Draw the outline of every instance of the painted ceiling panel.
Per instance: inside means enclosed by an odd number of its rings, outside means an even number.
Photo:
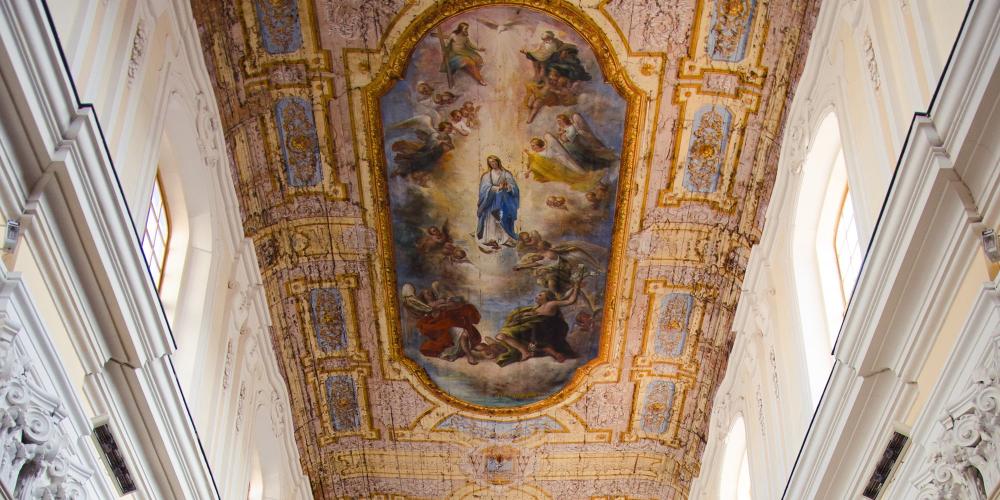
[[[317,498],[363,497],[464,498],[684,498],[699,470],[712,401],[730,355],[732,319],[750,248],[758,241],[775,176],[784,112],[802,64],[818,6],[815,0],[506,1],[280,0],[192,0],[207,64],[216,88],[246,233],[254,240],[272,314],[272,338],[291,396],[301,458]]]

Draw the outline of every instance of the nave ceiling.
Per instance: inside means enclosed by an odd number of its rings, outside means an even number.
[[[505,1],[303,0],[192,0],[207,66],[213,79],[246,232],[254,241],[272,316],[271,338],[289,389],[299,454],[316,498],[375,497],[686,498],[706,442],[713,396],[725,373],[733,335],[730,330],[750,249],[758,241],[774,181],[786,107],[805,58],[818,0]]]

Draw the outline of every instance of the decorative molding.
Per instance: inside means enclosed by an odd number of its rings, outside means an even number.
[[[531,418],[547,416],[567,431],[545,429],[525,452],[541,456],[547,447],[580,442],[586,450],[614,442],[616,453],[668,443],[657,452],[675,462],[661,474],[669,480],[632,476],[675,497],[685,496],[703,447],[708,410],[732,343],[730,323],[747,257],[763,226],[763,207],[771,188],[784,111],[803,59],[817,4],[809,0],[776,3],[763,1],[607,2],[582,3],[521,0],[505,3],[559,14],[615,61],[608,77],[634,86],[643,97],[631,116],[640,124],[628,150],[644,174],[621,184],[637,194],[619,213],[635,213],[620,228],[659,256],[637,262],[628,254],[614,280],[629,299],[605,316],[617,322],[607,352],[614,363],[596,367],[552,407],[517,410]],[[315,492],[362,493],[324,466],[337,460],[335,453],[357,447],[361,440],[348,433],[359,427],[379,431],[378,441],[364,446],[412,456],[436,478],[455,473],[449,462],[427,463],[428,441],[449,441],[452,457],[469,454],[468,438],[434,427],[457,408],[420,382],[396,352],[385,353],[401,343],[390,334],[397,321],[395,295],[381,292],[395,280],[374,239],[361,234],[385,236],[382,138],[377,99],[404,72],[421,31],[485,1],[409,2],[401,6],[378,45],[343,41],[379,31],[357,27],[354,7],[363,16],[364,1],[298,2],[301,47],[266,46],[262,33],[280,27],[259,21],[253,0],[230,2],[195,1],[192,5],[216,84],[248,231],[257,243],[275,321],[275,342],[289,384],[303,464],[312,469]],[[665,323],[647,321],[645,283],[660,280],[690,297],[712,330],[677,329],[678,300],[663,314]],[[394,485],[397,492],[410,492],[411,484],[400,481],[403,459],[386,461],[384,476],[374,464],[362,464],[364,477]],[[356,300],[358,317],[372,320],[357,326],[358,351],[366,356],[350,359],[351,321],[344,343],[340,313],[350,313],[349,300]],[[294,120],[278,120],[273,105],[300,99]],[[686,40],[680,51],[649,43],[651,37]],[[337,276],[356,275],[356,286],[332,294]],[[315,308],[306,295],[316,287],[329,290]],[[650,363],[637,369],[627,361],[640,349]],[[655,325],[666,342],[658,349],[655,331],[646,337],[646,324]],[[330,375],[342,375],[335,391],[325,390]],[[630,429],[610,428],[617,419],[630,419]],[[509,422],[515,410],[489,415]],[[297,280],[310,285],[297,291],[285,286]],[[309,218],[316,237],[300,232]],[[331,191],[327,181],[343,183],[344,191]],[[672,230],[686,223],[683,240]],[[663,52],[636,52],[641,44]],[[303,153],[290,155],[288,146],[297,144]],[[684,180],[690,166],[694,176],[685,188]],[[579,481],[580,488],[593,488],[590,481]],[[324,443],[324,432],[339,441]],[[704,120],[692,121],[705,107]],[[314,107],[310,122],[305,103]],[[463,408],[465,418],[478,409]]]
[[[874,46],[870,33],[866,31],[863,40],[863,47],[865,62],[869,77],[875,91],[880,90],[881,84],[881,79]]]
[[[237,432],[241,431],[244,418],[244,414],[246,406],[246,399],[247,389],[245,383],[241,383],[240,388],[238,393],[237,410],[235,424],[235,428]]]
[[[200,91],[196,93],[197,111],[197,128],[198,146],[207,166],[212,167],[217,166],[218,158],[220,154],[216,137],[221,131],[219,128],[217,114],[211,104],[210,97],[206,96],[206,92]]]
[[[40,193],[40,207],[26,236],[41,279],[47,284],[70,343],[76,348],[85,377],[61,392],[74,398],[77,390],[85,391],[93,408],[113,422],[125,456],[133,466],[140,495],[152,498],[227,498],[233,495],[218,486],[243,472],[239,467],[220,475],[216,485],[204,455],[214,451],[210,446],[202,449],[172,366],[175,346],[137,244],[118,179],[106,153],[105,144],[151,141],[143,132],[160,137],[164,113],[132,113],[130,102],[167,99],[171,94],[136,84],[133,91],[114,95],[105,109],[120,110],[105,116],[104,130],[120,130],[122,135],[103,137],[92,107],[80,107],[63,64],[44,2],[0,1],[0,43],[8,55],[0,65],[0,73],[9,90],[19,94],[17,107],[7,107],[0,121],[0,148],[6,161],[0,162],[0,205],[5,213],[20,213],[35,180],[56,162],[55,181]],[[157,23],[187,58],[168,63],[178,70],[163,76],[174,92],[188,98],[199,88],[210,89],[188,3],[171,0],[158,12]],[[224,187],[214,201],[225,207],[213,216],[211,223],[221,227],[212,241],[212,269],[224,268],[226,255],[244,242],[228,168],[215,169],[198,181]],[[282,439],[282,452],[273,458],[286,476],[291,498],[309,497],[308,481],[302,474],[293,440]],[[154,25],[147,21],[136,52],[137,68],[145,67],[161,54],[148,49]],[[127,55],[136,43],[127,31],[114,38],[108,51]],[[93,24],[111,26],[121,11],[117,6],[109,12],[93,12]],[[91,432],[88,416],[70,413],[75,436]],[[215,337],[210,353],[212,366],[219,369],[225,343]],[[117,85],[117,76],[98,71],[90,81],[96,86]],[[219,384],[203,383],[207,392],[194,391],[198,402],[214,398]],[[267,383],[284,390],[276,367],[268,372]],[[111,485],[87,496],[94,498],[115,498]],[[64,363],[54,354],[44,366],[54,368]],[[202,327],[215,331],[207,313]],[[222,310],[224,300],[214,300],[212,306]],[[25,143],[39,146],[26,155]],[[192,404],[191,411],[203,411],[204,405]],[[63,45],[85,41],[63,38]],[[224,147],[220,130],[214,143]],[[95,230],[80,232],[80,223]],[[142,79],[142,70],[133,72],[133,77]],[[204,102],[215,112],[213,99]],[[73,446],[88,446],[78,438]],[[219,435],[202,430],[201,436]],[[102,470],[96,461],[90,468]],[[221,455],[233,448],[220,448]]]
[[[155,17],[138,13],[139,24],[122,28],[117,21],[123,7],[87,12],[86,26],[115,26],[106,52],[121,54],[133,90],[112,95],[98,109],[118,110],[101,117],[108,136],[103,137],[91,108],[80,108],[63,65],[52,29],[60,24],[60,11],[51,12],[56,22],[50,25],[44,2],[0,1],[0,43],[9,55],[0,65],[0,72],[10,91],[20,92],[19,104],[0,113],[0,152],[7,161],[0,162],[0,205],[5,213],[18,213],[40,172],[57,161],[58,190],[49,182],[27,236],[42,279],[49,285],[58,312],[87,376],[60,393],[70,409],[77,390],[84,390],[93,408],[113,422],[125,456],[133,466],[140,495],[153,498],[228,498],[234,495],[225,485],[240,481],[249,462],[229,466],[234,444],[249,442],[232,432],[236,391],[219,392],[218,378],[227,338],[233,338],[233,366],[241,355],[235,329],[221,328],[217,318],[232,317],[227,299],[209,299],[204,316],[193,317],[200,331],[174,331],[179,336],[207,334],[212,340],[198,344],[196,364],[207,369],[187,393],[193,413],[209,426],[198,429],[202,437],[221,438],[218,448],[205,443],[203,453],[176,381],[174,345],[132,231],[119,181],[129,190],[129,180],[116,178],[103,144],[145,143],[153,159],[166,118],[167,103],[176,99],[191,113],[198,144],[173,144],[202,153],[203,166],[194,182],[210,184],[212,239],[195,243],[215,275],[232,266],[233,253],[245,252],[239,276],[249,287],[257,322],[252,329],[265,370],[254,373],[255,388],[277,391],[284,399],[285,430],[264,467],[282,471],[283,498],[309,498],[308,479],[303,476],[287,412],[287,393],[275,359],[270,355],[267,311],[252,246],[244,239],[229,168],[213,168],[227,163],[224,141],[189,2],[170,0],[157,8]],[[105,33],[60,33],[64,47],[78,45],[87,53]],[[121,73],[96,71],[83,86],[116,88]],[[90,433],[89,417],[69,411],[70,437]],[[155,86],[141,84],[151,67],[167,68]],[[214,461],[218,491],[208,470],[204,454]],[[94,498],[115,498],[112,487],[87,496]],[[57,367],[63,362],[53,354],[40,366]],[[238,369],[229,373],[229,383],[247,379]],[[29,156],[22,156],[23,144],[39,145]],[[165,51],[153,50],[153,39],[166,42]],[[156,167],[150,158],[129,168]],[[78,224],[87,224],[95,230],[80,233]],[[73,445],[87,447],[86,439],[75,439]],[[77,265],[85,265],[89,272],[81,274]],[[152,99],[163,105],[145,106]],[[207,280],[214,290],[218,280]],[[95,461],[92,470],[104,470]]]
[[[148,35],[145,21],[142,18],[137,23],[135,32],[132,38],[132,44],[127,71],[127,85],[131,86],[137,76],[147,49]]]
[[[1000,409],[1000,335],[995,335],[989,343],[989,349],[982,355],[966,393],[939,422],[945,431],[932,446],[925,472],[918,481],[919,499],[928,500],[943,498],[961,498],[973,500],[988,500],[1000,487]]]
[[[271,414],[272,432],[279,437],[285,433],[287,421],[286,416],[287,411],[286,404],[287,398],[282,396],[277,390],[273,390],[271,394]]]
[[[856,0],[828,0],[822,4],[806,66],[792,103],[782,144],[775,190],[766,213],[768,221],[760,244],[753,249],[733,330],[740,332],[763,326],[766,347],[760,351],[762,391],[770,436],[764,446],[749,443],[754,498],[780,498],[785,487],[784,498],[853,498],[861,494],[859,483],[869,477],[869,467],[881,453],[881,438],[891,433],[893,424],[904,419],[914,396],[913,367],[935,335],[928,331],[951,304],[948,294],[957,289],[956,280],[965,273],[965,247],[954,246],[954,238],[967,236],[962,227],[969,217],[933,221],[931,207],[954,209],[953,200],[921,202],[915,194],[932,190],[929,184],[915,184],[912,179],[935,181],[936,194],[963,183],[932,170],[938,165],[966,169],[971,165],[953,165],[962,141],[950,152],[950,161],[939,156],[941,142],[924,139],[934,131],[918,118],[909,145],[913,153],[900,166],[881,229],[892,229],[872,249],[862,278],[849,314],[857,324],[847,327],[836,345],[840,362],[827,383],[823,407],[813,416],[809,370],[821,365],[811,363],[810,354],[829,355],[829,350],[818,347],[795,304],[803,286],[791,264],[795,249],[788,236],[798,229],[793,218],[802,195],[803,169],[813,135],[830,111],[837,113],[851,186],[875,186],[882,192],[866,192],[880,200],[891,175],[866,168],[895,158],[890,133],[858,125],[867,120],[899,121],[900,137],[907,132],[901,114],[873,108],[873,104],[902,102],[903,108],[923,109],[927,103],[912,100],[911,81],[893,78],[893,68],[876,63],[900,34],[875,24],[869,36],[859,26],[870,5]],[[987,26],[994,22],[995,5],[968,16],[979,25],[965,52],[956,49],[953,67],[963,67],[954,85],[942,85],[934,111],[937,130],[966,133],[974,110],[981,102],[969,96],[980,96],[996,66],[988,53],[997,49]],[[755,397],[745,373],[729,367],[715,402],[702,473],[692,489],[691,498],[714,498],[719,478],[711,473],[730,413],[722,410],[741,397]],[[985,208],[997,184],[978,183],[988,175],[985,161],[975,178],[962,179],[978,194],[976,203]],[[938,71],[942,68],[924,54],[901,51],[901,62]],[[850,102],[858,95],[850,90],[865,86],[873,74],[880,92],[860,106]],[[895,288],[889,284],[902,282],[916,262],[934,262],[934,274],[922,265],[906,287]],[[742,356],[738,340],[730,359],[734,363]],[[800,438],[808,429],[812,433],[800,454]],[[921,220],[920,232],[911,235],[908,225]],[[913,498],[890,490],[883,498]],[[851,166],[866,166],[858,179]],[[874,265],[874,254],[891,254]],[[866,38],[873,45],[867,55],[862,44]],[[920,457],[904,457],[905,462],[922,463]],[[936,251],[918,258],[918,249]],[[875,73],[868,73],[867,60],[873,61]],[[860,73],[847,73],[847,67],[860,67]],[[853,47],[842,38],[846,34],[855,40]],[[949,106],[950,95],[963,102]],[[950,245],[953,253],[936,254]],[[788,469],[797,459],[796,470]],[[774,394],[766,387],[774,383]]]
[[[406,3],[402,0],[324,0],[321,4],[325,19],[326,33],[333,36],[337,36],[350,40],[362,40],[373,45],[383,36],[385,29]]]
[[[69,383],[59,357],[20,278],[15,274],[9,274],[0,265],[0,485],[15,498],[39,498],[62,499],[111,498],[113,490],[108,477],[96,472],[101,469],[98,457],[93,447],[87,444],[90,427],[75,393]]]
[[[808,151],[810,140],[809,128],[806,119],[806,113],[792,114],[800,109],[799,107],[793,107],[790,111],[790,116],[788,125],[786,128],[785,148],[781,158],[790,165],[790,171],[794,174],[801,174]],[[805,103],[802,107],[808,108],[808,98]]]
[[[87,498],[82,485],[94,471],[86,469],[68,445],[69,441],[60,428],[60,422],[67,416],[58,397],[41,389],[34,374],[38,369],[14,344],[14,339],[21,330],[6,314],[0,313],[3,326],[0,330],[0,482],[18,498]]]
[[[225,356],[222,386],[223,390],[228,389],[232,379],[233,369],[233,359],[234,355],[233,348],[233,342],[231,338],[227,342],[226,354]]]

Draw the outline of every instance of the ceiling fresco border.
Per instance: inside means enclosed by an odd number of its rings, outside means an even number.
[[[515,424],[522,428],[533,425],[540,419],[549,418],[557,428],[542,428],[526,433],[522,436],[510,439],[510,442],[529,448],[549,444],[613,443],[613,432],[608,429],[596,429],[589,426],[585,419],[566,406],[573,402],[572,396],[561,406],[552,406],[538,416],[526,417],[489,418],[490,425],[479,430],[463,424],[476,418],[446,406],[433,406],[416,418],[412,424],[403,428],[392,429],[392,436],[398,440],[419,443],[448,443],[465,445],[490,442],[498,438],[497,426],[507,424]],[[456,425],[448,425],[448,421],[453,418],[463,419]]]
[[[271,308],[275,348],[291,394],[301,459],[317,497],[450,497],[530,491],[538,497],[600,498],[607,496],[683,498],[699,470],[712,399],[725,368],[732,339],[730,328],[749,251],[761,233],[787,102],[800,69],[818,0],[512,0],[500,2],[461,0],[192,0],[210,73],[215,84],[247,235],[254,239]],[[616,221],[614,255],[619,309],[604,322],[600,357],[576,372],[574,383],[530,407],[506,411],[460,404],[416,376],[423,369],[407,365],[390,327],[397,328],[395,270],[387,256],[384,178],[379,132],[373,128],[376,76],[401,78],[406,65],[405,36],[417,39],[438,22],[478,6],[527,5],[567,22],[552,9],[570,9],[576,16],[567,24],[590,26],[602,40],[591,44],[595,54],[606,48],[613,58],[599,63],[610,81],[613,72],[642,94],[628,165],[632,179],[619,187],[616,217],[627,211],[628,221]],[[289,141],[277,106],[282,99],[312,110],[297,145],[318,143],[322,180],[306,167],[296,178],[289,173]],[[265,1],[284,9],[275,20],[259,20],[254,8]],[[500,454],[515,459],[513,472],[491,471],[486,464]],[[300,31],[265,41],[264,26]],[[353,15],[364,20],[351,21],[352,36],[333,24]],[[684,187],[689,166],[699,175],[693,191]],[[721,14],[719,8],[743,5],[750,11]]]
[[[379,112],[379,99],[403,77],[411,55],[419,41],[441,23],[465,12],[484,6],[508,5],[540,11],[568,24],[590,44],[607,81],[627,102],[627,110],[621,159],[621,172],[615,212],[615,227],[612,238],[606,294],[607,311],[602,329],[601,343],[597,357],[576,370],[570,381],[554,394],[534,403],[515,407],[485,407],[460,400],[439,389],[422,368],[403,354],[402,348],[393,247],[384,244],[379,250],[383,305],[386,342],[381,354],[390,362],[400,362],[436,400],[469,413],[494,417],[531,415],[562,402],[586,381],[601,380],[600,367],[616,361],[611,359],[612,345],[623,342],[623,323],[628,320],[618,314],[618,297],[624,287],[621,278],[625,248],[627,241],[633,191],[633,174],[639,158],[640,130],[647,128],[646,119],[649,100],[625,70],[606,35],[584,11],[569,3],[556,3],[543,0],[510,0],[498,3],[485,0],[460,0],[433,4],[407,23],[409,27],[394,38],[388,51],[388,60],[381,63],[376,73],[361,90],[361,103],[366,143],[357,148],[368,152],[368,169],[372,176],[373,207],[388,206],[385,155],[381,139],[383,127]],[[383,210],[375,210],[376,233],[380,241],[392,241],[389,214]],[[620,369],[613,380],[620,376]]]

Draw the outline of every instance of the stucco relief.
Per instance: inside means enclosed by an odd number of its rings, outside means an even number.
[[[46,368],[34,366],[14,339],[21,330],[16,321],[5,312],[0,320],[3,324],[0,330],[0,481],[8,492],[17,498],[89,498],[84,485],[94,472],[84,466],[60,423],[67,415],[60,398],[44,390],[38,382],[37,370]]]
[[[138,74],[147,48],[148,40],[149,35],[147,31],[146,22],[141,18],[137,23],[130,52],[127,73],[127,84],[131,86]]]
[[[1000,434],[1000,337],[994,337],[972,380],[964,398],[952,405],[952,410],[942,419],[941,424],[945,430],[929,452],[930,462],[918,485],[920,500],[944,498],[967,498],[977,500],[992,498],[1000,489],[1000,446],[997,441]]]

